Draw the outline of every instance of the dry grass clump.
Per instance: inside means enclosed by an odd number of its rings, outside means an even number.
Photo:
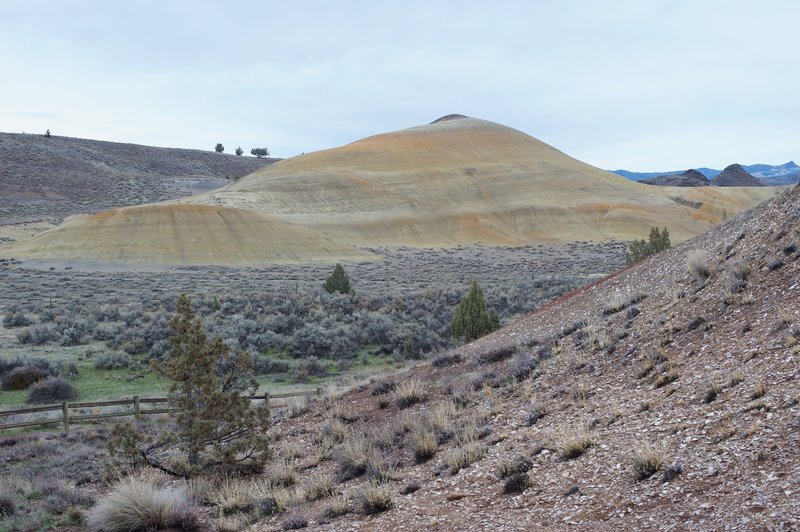
[[[753,400],[759,399],[765,395],[767,391],[767,387],[763,382],[759,382],[759,383],[753,390],[750,395],[750,399]]]
[[[433,457],[438,449],[438,442],[437,435],[431,430],[424,428],[419,428],[411,432],[410,439],[411,448],[414,454],[417,463],[421,463],[426,461]]]
[[[393,394],[394,401],[398,408],[403,409],[407,408],[426,399],[427,392],[426,387],[423,382],[417,379],[410,379],[398,385]]]
[[[329,518],[333,518],[341,516],[346,514],[351,511],[351,504],[349,500],[345,494],[331,502],[324,512],[324,515]]]
[[[390,471],[374,441],[362,433],[353,437],[335,449],[332,456],[339,468],[340,480],[345,481],[366,474],[371,478],[387,479],[390,475]]]
[[[650,445],[645,445],[634,452],[632,463],[634,478],[639,481],[649,478],[662,468],[664,464],[661,451]]]
[[[195,507],[191,506],[183,491],[157,487],[154,483],[132,479],[125,479],[117,484],[114,490],[88,513],[87,523],[91,529],[106,532],[124,532],[154,530],[173,528],[189,531],[203,530],[204,526]]]
[[[367,484],[361,495],[362,509],[365,514],[369,515],[379,513],[390,509],[394,506],[391,488],[388,484],[376,482],[373,481]]]
[[[306,412],[310,409],[310,405],[306,397],[298,397],[294,398],[290,398],[287,402],[287,406],[289,411],[289,416],[292,418],[298,417]]]
[[[445,458],[445,462],[451,474],[455,475],[462,469],[483,458],[486,451],[485,446],[472,438],[468,438],[455,448],[448,452]]]
[[[569,432],[563,432],[558,435],[555,440],[555,445],[563,459],[568,460],[574,459],[579,457],[587,451],[595,442],[594,435],[585,429],[577,429]]]
[[[265,469],[265,476],[269,484],[273,487],[288,487],[294,485],[298,479],[292,461],[286,459],[285,461],[272,463]]]
[[[689,253],[686,259],[687,263],[687,268],[690,274],[699,282],[703,282],[710,276],[711,272],[708,263],[709,262],[707,254],[703,250],[695,249]]]
[[[251,482],[236,478],[227,477],[217,484],[211,496],[211,502],[219,508],[224,514],[228,515],[248,511],[253,507],[257,491],[255,485]]]
[[[333,479],[327,475],[320,475],[309,480],[305,487],[305,500],[311,502],[330,497],[335,494],[335,489]]]
[[[707,404],[713,402],[719,395],[722,391],[722,388],[720,384],[713,380],[709,380],[706,385],[706,387],[703,396],[703,402]]]

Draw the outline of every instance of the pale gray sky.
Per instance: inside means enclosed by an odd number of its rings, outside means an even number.
[[[583,161],[608,169],[667,170],[701,166],[722,167],[732,162],[777,164],[800,157],[800,55],[797,35],[800,1],[641,0],[417,1],[186,1],[0,0],[0,131],[43,133],[48,127],[54,134],[164,146],[209,149],[221,141],[229,154],[236,147],[268,146],[274,156],[286,156],[341,145],[370,135],[426,123],[448,113],[460,113],[501,123],[524,131]]]

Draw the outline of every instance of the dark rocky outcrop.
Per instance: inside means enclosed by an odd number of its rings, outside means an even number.
[[[755,186],[766,186],[760,180],[749,173],[739,164],[732,164],[727,167],[710,182],[712,186],[728,187]]]
[[[641,183],[651,185],[665,186],[692,187],[709,186],[710,183],[707,177],[697,170],[690,169],[680,174],[674,175],[664,175],[646,179],[640,181]]]

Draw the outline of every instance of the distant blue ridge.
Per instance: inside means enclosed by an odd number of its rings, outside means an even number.
[[[800,167],[794,161],[790,161],[781,165],[758,164],[748,165],[741,165],[747,172],[769,184],[778,185],[796,183],[800,177]],[[655,172],[637,172],[621,169],[616,170],[610,170],[614,173],[623,177],[636,181],[660,176],[680,174],[689,169]],[[703,167],[701,168],[694,168],[709,179],[716,177],[722,170]]]

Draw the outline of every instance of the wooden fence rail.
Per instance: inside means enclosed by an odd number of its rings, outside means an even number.
[[[64,402],[60,404],[0,411],[0,419],[18,415],[47,412],[60,412],[60,415],[49,418],[10,423],[0,424],[0,431],[18,428],[46,426],[59,424],[63,425],[63,432],[68,434],[70,423],[108,418],[133,416],[138,423],[143,415],[163,414],[176,410],[167,406],[158,408],[154,406],[169,403],[169,398],[141,398],[137,395],[130,398],[107,401],[81,402]],[[247,397],[251,400],[261,400],[268,404],[274,399],[279,399],[297,397],[317,396],[321,395],[321,389],[317,387],[315,391],[292,392],[272,394],[266,393]],[[82,413],[73,414],[70,410],[80,410],[90,408],[99,408],[119,405],[130,409],[114,412],[102,412],[86,414]],[[143,405],[154,405],[149,408],[142,408]]]

